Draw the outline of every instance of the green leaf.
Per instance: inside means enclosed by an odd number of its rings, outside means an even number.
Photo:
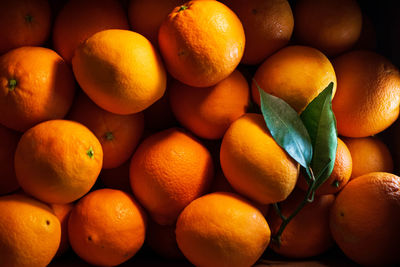
[[[315,185],[315,189],[322,185],[332,172],[334,165],[336,155],[337,143],[337,135],[336,120],[332,108],[332,102],[331,102],[333,91],[333,83],[331,82],[305,109],[300,116],[310,136],[313,149],[313,157],[311,163],[311,167],[315,176],[316,181]]]
[[[261,110],[265,121],[268,128],[275,141],[296,161],[302,166],[308,170],[311,162],[313,152],[310,137],[306,129],[297,112],[288,104],[284,100],[267,93],[261,89],[255,80],[253,80],[259,91],[260,95]]]

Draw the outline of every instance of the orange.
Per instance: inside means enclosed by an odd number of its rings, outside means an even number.
[[[167,67],[168,72],[175,78],[183,83],[197,87],[206,87],[214,85],[229,76],[238,65],[242,57],[245,46],[245,37],[243,27],[238,17],[227,7],[223,4],[217,1],[189,1],[183,5],[175,8],[168,16],[160,26],[158,38],[160,50]]]
[[[68,0],[65,4],[56,17],[53,28],[53,45],[56,51],[70,64],[75,50],[75,49],[88,38],[92,35],[100,31],[108,29],[123,29],[128,30],[129,26],[126,14],[119,0],[87,0],[83,1],[77,0]]]
[[[243,57],[241,62],[247,64],[259,64],[279,49],[287,45],[292,35],[294,24],[294,20],[291,8],[287,0],[272,0],[268,1],[262,0],[252,0],[248,1],[234,0],[224,0],[223,2],[237,14],[243,25],[246,38],[246,45]]]
[[[388,266],[400,262],[400,233],[399,229],[400,221],[400,177],[393,174],[382,172],[374,172],[359,177],[350,181],[338,195],[331,210],[330,219],[330,226],[333,237],[340,248],[348,257],[360,265],[381,266]]]
[[[60,241],[61,231],[60,222],[47,205],[25,195],[15,194],[0,197],[0,257],[2,266],[13,267],[43,267],[47,266],[56,254]]]
[[[351,177],[354,164],[352,159],[352,155],[345,143],[340,139],[338,137],[336,156],[334,166],[331,175],[327,179],[315,192],[317,195],[334,194],[340,191],[347,183]],[[307,191],[308,187],[305,177],[301,176],[298,180],[297,184],[302,190]]]
[[[295,187],[299,172],[299,166],[274,140],[265,124],[263,117],[259,114],[248,113],[244,115],[231,124],[223,138],[220,151],[220,161],[223,172],[226,178],[235,190],[239,193],[253,200],[262,204],[268,204],[277,202],[286,199]]]
[[[76,50],[72,62],[73,70],[76,78],[85,93],[100,107],[110,112],[120,114],[130,114],[139,112],[145,109],[163,96],[166,86],[166,73],[158,53],[147,39],[141,35],[132,31],[113,29],[99,32],[93,35],[89,38],[80,46]]]
[[[103,151],[103,168],[108,169],[120,166],[130,158],[134,150],[138,144],[143,132],[144,126],[143,113],[138,113],[127,115],[120,115],[111,113],[100,108],[96,105],[84,94],[80,93],[76,99],[69,113],[68,118],[81,123],[90,129],[94,133],[101,143]]]
[[[17,181],[14,168],[14,156],[20,136],[18,133],[11,130],[1,125],[0,126],[0,174],[1,172],[0,179],[0,195],[10,193],[17,190],[19,187],[18,181]]]
[[[64,120],[51,120],[38,124],[24,133],[19,142],[15,154],[15,170],[18,181],[24,191],[41,200],[48,203],[55,203],[59,204],[68,203],[76,200],[88,192],[94,184],[101,170],[103,155],[101,144],[92,132],[80,123]]]
[[[44,44],[48,37],[51,29],[51,11],[49,3],[47,0],[21,0],[17,1],[0,1],[0,10],[2,10],[2,16],[0,16],[0,55],[12,49],[23,46],[39,46]]]
[[[131,193],[131,189],[129,175],[130,160],[129,160],[124,163],[118,167],[109,169],[102,169],[99,176],[99,180],[105,187],[113,189],[118,189],[126,192]]]
[[[77,255],[92,265],[103,266],[116,266],[126,261],[135,255],[137,251],[141,248],[144,242],[146,229],[146,216],[142,209],[132,195],[119,190],[109,189],[101,189],[92,192],[81,199],[72,210],[68,223],[68,230],[71,246]]]
[[[316,196],[312,203],[307,203],[293,219],[288,223],[281,236],[281,242],[279,246],[272,241],[271,246],[272,250],[281,255],[291,258],[304,258],[316,256],[328,250],[334,244],[329,227],[329,212],[334,202],[335,198],[331,193],[326,195]],[[280,204],[281,211],[284,216],[290,216],[304,198],[305,194],[302,190],[295,190],[287,199]],[[271,209],[267,218],[272,233],[276,234],[282,222],[275,210]]]
[[[189,261],[196,266],[252,266],[262,254],[268,245],[270,240],[270,230],[266,220],[259,210],[243,198],[236,194],[224,192],[219,192],[206,195],[195,200],[186,207],[179,216],[176,227],[176,235],[178,246]]]
[[[132,158],[130,168],[130,176],[131,186],[134,194],[150,215],[155,222],[162,225],[173,225],[182,209],[195,199],[202,195],[207,191],[214,173],[213,164],[210,153],[199,141],[189,134],[178,128],[171,128],[152,135],[145,139],[139,146]]]
[[[148,224],[148,228],[146,234],[146,241],[150,248],[158,254],[167,259],[180,259],[184,257],[177,244],[175,230],[175,225],[160,225],[156,223],[152,220],[149,220]]]
[[[376,134],[382,131],[391,125],[399,117],[400,93],[400,75],[398,70],[389,60],[382,56],[373,52],[360,50],[346,53],[334,59],[333,63],[337,78],[337,91],[332,103],[333,110],[336,115],[338,134],[349,137],[364,137]]]
[[[210,139],[221,139],[230,124],[245,113],[249,102],[249,87],[247,81],[239,71],[235,70],[231,75],[213,86],[205,88],[192,87],[176,81],[169,87],[171,108],[177,119],[182,125],[200,137]]]
[[[15,130],[21,131],[25,131],[36,124],[46,120],[63,118],[66,114],[72,103],[75,89],[75,83],[73,75],[69,67],[57,53],[49,49],[40,47],[21,47],[8,52],[0,57],[0,123]]]
[[[332,82],[334,83],[333,93],[335,93],[336,87],[336,79],[335,72],[331,63],[326,56],[316,49],[311,47],[301,46],[289,46],[280,50],[265,60],[257,70],[253,78],[264,91],[282,99],[298,112],[302,112],[310,102]],[[253,101],[259,105],[260,103],[258,88],[253,80],[252,91]]]
[[[166,18],[171,11],[177,6],[182,5],[188,1],[182,0],[165,0],[161,1],[157,0],[130,0],[128,8],[128,16],[130,24],[133,30],[143,35],[152,42],[155,46],[158,46],[158,34],[159,28],[162,23]]]
[[[344,138],[343,140],[346,144],[351,154],[353,165],[352,173],[350,179],[353,179],[359,176],[372,172],[393,172],[393,160],[390,152],[386,144],[376,137],[366,137],[362,138]]]
[[[53,212],[59,220],[60,221],[61,229],[61,235],[60,244],[57,251],[56,256],[59,256],[65,253],[70,247],[68,235],[68,221],[70,213],[74,205],[72,203],[68,203],[66,204],[50,204],[50,206]]]
[[[329,56],[333,56],[350,49],[357,41],[360,35],[362,27],[362,15],[361,10],[356,0],[300,0],[296,2],[294,11],[295,23],[294,34],[298,42],[317,48]]]

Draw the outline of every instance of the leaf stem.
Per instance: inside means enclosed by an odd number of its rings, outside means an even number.
[[[313,201],[314,200],[315,190],[314,186],[316,182],[313,172],[310,166],[308,168],[310,175],[310,183],[308,187],[307,193],[302,201],[292,213],[287,217],[284,216],[281,211],[277,202],[273,204],[275,210],[280,217],[282,221],[277,233],[272,236],[272,241],[275,242],[279,247],[281,243],[281,236],[284,230],[289,223],[300,211],[306,204]]]

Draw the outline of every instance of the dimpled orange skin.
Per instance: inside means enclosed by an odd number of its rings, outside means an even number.
[[[333,61],[338,83],[337,91],[335,97],[332,102],[332,106],[337,122],[338,134],[348,137],[364,137],[376,134],[388,128],[399,116],[400,94],[400,75],[398,69],[388,60],[382,56],[370,51],[359,50],[346,53],[334,59]]]
[[[301,0],[296,2],[294,12],[295,22],[294,35],[298,42],[304,44],[309,45],[318,49],[328,56],[335,56],[350,49],[357,41],[360,36],[362,25],[362,12],[356,0]]]
[[[373,172],[359,177],[350,181],[338,195],[331,210],[330,219],[330,228],[334,239],[343,252],[351,259],[360,265],[379,266],[388,266],[400,262],[400,233],[399,229],[400,221],[400,178],[393,174],[382,172]]]
[[[287,45],[292,35],[294,24],[294,20],[291,8],[287,0],[272,0],[267,1],[263,0],[252,0],[248,1],[236,0],[226,0],[221,2],[223,2],[237,14],[243,25],[245,31],[246,41],[246,45],[243,57],[241,62],[245,64],[250,64],[254,65],[260,63],[279,49]]]
[[[176,227],[176,235],[178,246],[189,261],[197,266],[227,266],[231,267],[240,266],[252,266],[262,254],[268,245],[270,240],[270,230],[267,222],[259,210],[242,197],[236,194],[225,192],[216,192],[200,197],[189,204],[182,212],[179,216]]]
[[[198,88],[189,86],[176,81],[169,87],[171,107],[178,121],[184,126],[200,137],[210,139],[221,139],[230,124],[246,112],[249,100],[249,87],[247,81],[239,71],[236,70],[225,79],[213,86],[205,88]]]
[[[146,215],[143,210],[132,195],[119,190],[109,189],[106,188],[93,191],[81,199],[76,205],[72,211],[68,223],[68,232],[71,246],[78,255],[88,263],[98,266],[116,266],[126,261],[135,255],[137,251],[141,248],[144,242],[146,230]]]
[[[392,156],[386,144],[376,137],[372,137],[356,138],[344,138],[343,140],[346,144],[350,152],[352,157],[353,165],[352,173],[350,179],[353,179],[362,175],[372,172],[387,172],[392,173],[394,168]]]
[[[20,136],[17,132],[11,130],[1,125],[0,126],[0,174],[1,172],[0,179],[0,195],[11,193],[19,188],[18,182],[16,178],[14,167],[14,156]]]
[[[76,78],[85,93],[100,107],[110,112],[123,115],[136,113],[145,109],[162,97],[166,88],[166,73],[162,61],[154,47],[146,38],[139,34],[131,31],[125,30],[112,29],[99,32],[93,35],[89,38],[80,46],[76,49],[72,62],[73,70]]]
[[[67,118],[81,123],[90,129],[96,136],[102,145],[103,153],[103,168],[108,169],[117,167],[128,161],[139,142],[143,132],[144,124],[143,114],[141,112],[128,115],[120,115],[108,112],[100,108],[96,105],[84,94],[80,93],[76,98]]]
[[[81,197],[89,191],[94,184],[100,172],[103,158],[103,154],[100,142],[90,130],[81,124],[76,122],[64,120],[51,120],[39,124],[25,132],[19,141],[15,155],[15,167],[17,179],[23,190],[29,194],[45,202],[50,203],[62,204],[74,201]]]
[[[258,68],[254,76],[254,80],[252,84],[252,98],[259,106],[260,100],[258,89],[255,82],[266,92],[278,97],[285,101],[299,113],[304,110],[309,103],[332,82],[334,83],[333,90],[333,96],[336,90],[336,78],[334,69],[331,63],[326,56],[315,48],[304,46],[289,46],[280,50],[265,60]]]
[[[0,57],[0,123],[12,129],[19,131],[25,131],[36,124],[43,121],[53,119],[60,119],[65,116],[72,103],[75,90],[75,81],[72,72],[69,67],[61,57],[55,52],[47,48],[39,47],[21,47],[8,52]],[[10,80],[15,80],[16,84],[15,87],[11,87]]]
[[[304,258],[316,256],[328,250],[334,244],[329,227],[329,213],[335,199],[334,194],[325,194],[327,195],[316,196],[313,202],[306,205],[289,223],[286,227],[281,237],[281,243],[279,247],[275,243],[271,243],[272,250],[281,255],[291,258]],[[280,204],[281,211],[284,216],[290,216],[304,198],[305,194],[302,190],[295,190],[287,199]],[[272,233],[277,233],[282,221],[274,209],[271,209],[266,219],[270,226]]]
[[[55,20],[53,28],[53,44],[56,51],[69,63],[71,63],[75,49],[88,38],[97,32],[108,29],[122,29],[129,30],[128,20],[120,1],[116,0],[87,0],[83,1],[79,0],[71,0],[66,2]]]
[[[342,140],[338,138],[337,144],[337,148],[334,166],[331,174],[321,186],[319,186],[315,193],[318,195],[334,194],[340,191],[348,182],[352,174],[353,166],[352,156],[349,150],[346,145]],[[304,191],[308,191],[308,185],[304,176],[301,174],[296,185]]]
[[[0,19],[0,55],[12,49],[23,46],[36,46],[43,45],[49,36],[51,29],[51,11],[49,3],[47,0],[20,0],[16,1],[0,1],[0,10],[4,11]]]
[[[130,176],[131,186],[134,194],[150,215],[155,222],[162,225],[170,225],[174,224],[179,214],[191,201],[204,194],[208,189],[214,174],[213,164],[211,156],[208,150],[197,140],[189,134],[178,128],[171,128],[152,135],[145,139],[138,147],[132,158],[130,168]]]
[[[159,30],[158,38],[160,50],[169,73],[175,78],[183,83],[196,87],[206,87],[214,85],[231,74],[237,66],[242,58],[245,46],[245,37],[243,27],[236,14],[223,4],[217,1],[190,1],[181,6],[174,9],[163,22]]]
[[[60,242],[61,232],[60,222],[47,205],[41,202],[22,194],[14,194],[0,197],[0,257],[2,266],[13,267],[45,267],[50,263],[57,251]]]
[[[278,202],[287,198],[294,188],[299,174],[299,166],[274,140],[266,126],[262,115],[258,114],[247,113],[231,124],[223,138],[220,151],[220,160],[222,169],[226,178],[235,190],[239,193],[253,200],[262,204],[268,204]]]
[[[188,1],[182,0],[165,0],[161,1],[157,0],[130,0],[128,7],[128,16],[130,25],[132,29],[148,38],[153,44],[153,45],[158,46],[158,32],[159,28],[163,21],[173,9],[177,6],[182,5]],[[151,10],[151,16],[147,13]]]

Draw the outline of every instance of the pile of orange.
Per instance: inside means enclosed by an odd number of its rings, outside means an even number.
[[[7,10],[0,18],[0,178],[0,266],[44,266],[55,264],[72,255],[95,266],[116,266],[140,256],[137,252],[153,250],[167,262],[182,258],[196,266],[251,266],[275,254],[287,258],[307,258],[321,255],[336,246],[352,261],[362,265],[388,265],[400,262],[400,177],[396,175],[396,158],[392,156],[393,151],[400,151],[400,142],[389,143],[381,137],[392,124],[400,124],[400,71],[390,60],[373,49],[376,41],[372,26],[356,0],[250,0],[246,1],[180,0],[84,0],[51,1],[47,0],[0,1],[0,10]],[[338,144],[332,174],[316,192],[313,202],[307,204],[286,227],[278,242],[273,238],[285,217],[290,216],[302,200],[308,187],[303,169],[274,139],[261,114],[259,88],[286,101],[299,115],[332,81],[334,85],[332,107],[337,122]],[[277,204],[283,213],[279,216],[270,204]]]

